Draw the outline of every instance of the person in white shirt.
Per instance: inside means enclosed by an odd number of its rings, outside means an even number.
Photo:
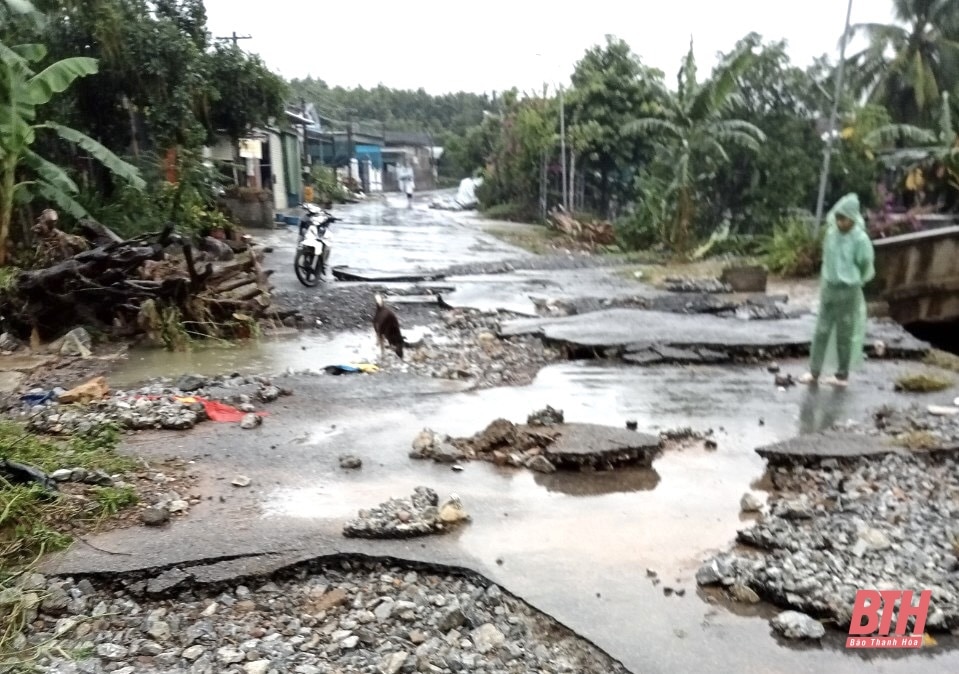
[[[412,167],[409,165],[408,161],[398,170],[401,188],[406,194],[408,202],[408,207],[412,206],[413,193],[415,188],[414,181],[414,173]]]

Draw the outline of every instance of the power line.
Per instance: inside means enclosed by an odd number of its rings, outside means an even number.
[[[238,36],[236,32],[234,31],[231,36],[223,37],[218,37],[215,39],[222,41],[232,41],[235,48],[238,46],[238,41],[253,38],[249,35],[243,36]]]

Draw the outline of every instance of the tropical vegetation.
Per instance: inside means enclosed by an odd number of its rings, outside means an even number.
[[[22,245],[36,210],[53,204],[69,218],[89,214],[125,233],[170,219],[192,232],[223,226],[214,196],[221,179],[201,157],[201,149],[220,135],[235,139],[283,112],[283,105],[312,103],[321,115],[342,123],[357,122],[369,129],[421,131],[445,148],[438,169],[447,179],[481,176],[480,205],[505,218],[541,221],[558,205],[614,223],[621,249],[658,249],[682,256],[705,251],[767,250],[777,269],[805,269],[808,255],[783,260],[802,238],[804,250],[815,246],[817,234],[809,214],[815,208],[837,64],[825,56],[802,68],[789,59],[787,43],[746,34],[705,74],[690,50],[672,77],[645,64],[626,42],[613,36],[587,50],[571,71],[565,89],[434,95],[385,87],[343,88],[312,77],[284,82],[258,58],[209,36],[202,0],[0,0],[0,158],[0,238]],[[926,212],[959,210],[959,3],[949,0],[892,0],[893,22],[851,26],[850,37],[865,38],[865,47],[849,56],[826,186],[826,202],[854,190],[869,210],[871,233],[879,237],[920,226]],[[318,169],[313,181],[324,198],[335,198],[342,189],[333,173]]]

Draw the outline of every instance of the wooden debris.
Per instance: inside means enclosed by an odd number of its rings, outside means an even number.
[[[34,327],[42,338],[52,338],[77,325],[85,325],[119,338],[143,335],[157,340],[172,329],[198,336],[231,337],[251,332],[248,321],[239,321],[233,316],[238,313],[255,320],[281,317],[271,310],[269,276],[261,267],[262,254],[248,246],[227,263],[211,262],[185,238],[175,234],[171,224],[164,231],[125,240],[100,224],[86,221],[80,227],[86,238],[68,234],[56,229],[56,212],[46,210],[35,227],[49,266],[20,273],[15,296],[7,298],[3,313],[28,332]]]
[[[597,245],[612,245],[615,241],[615,232],[610,222],[598,220],[579,220],[561,208],[554,208],[549,214],[549,219],[550,226],[574,239]]]

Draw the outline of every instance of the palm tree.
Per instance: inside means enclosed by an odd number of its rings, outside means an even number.
[[[927,125],[934,122],[942,92],[953,91],[959,86],[959,4],[954,0],[893,0],[896,23],[888,24],[871,23],[851,25],[849,37],[865,33],[870,45],[847,61],[853,76],[852,82],[858,94],[868,96],[869,101],[886,105],[896,122]]]
[[[757,127],[746,121],[726,118],[735,100],[737,77],[754,62],[755,56],[750,48],[743,48],[734,53],[716,68],[712,78],[703,83],[697,82],[697,70],[691,41],[690,49],[678,74],[678,92],[664,101],[661,116],[638,119],[626,124],[623,130],[625,134],[653,136],[658,140],[657,160],[674,171],[666,200],[670,217],[666,241],[676,253],[685,254],[690,246],[690,235],[696,216],[697,179],[709,161],[730,161],[724,145],[732,143],[757,152],[766,135]]]

